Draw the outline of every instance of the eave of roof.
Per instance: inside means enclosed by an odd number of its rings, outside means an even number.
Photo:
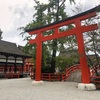
[[[99,12],[100,12],[100,5],[97,6],[89,10],[74,16],[66,18],[66,19],[56,22],[46,25],[39,27],[31,29],[27,29],[24,31],[28,32],[35,31],[40,29],[45,28],[49,26],[53,25],[66,21],[70,20],[74,18],[77,18],[81,16],[85,15],[89,13],[96,12],[94,11]]]
[[[27,58],[31,58],[33,57],[29,56],[22,54],[23,55],[19,54],[15,54],[4,52],[0,52],[0,55],[9,56],[7,57],[11,56],[16,57]]]
[[[16,44],[14,43],[13,43],[6,41],[0,40],[0,55],[9,56],[17,57],[26,58],[30,58],[30,56],[26,56],[24,52],[18,48]]]

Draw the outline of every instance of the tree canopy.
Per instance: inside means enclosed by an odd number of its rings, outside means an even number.
[[[72,35],[70,36],[66,37],[49,41],[44,42],[42,46],[43,50],[42,55],[42,67],[44,67],[44,69],[48,68],[47,71],[49,68],[49,71],[54,73],[55,71],[55,67],[58,67],[63,69],[63,71],[65,67],[71,66],[71,65],[79,62],[79,56],[77,50],[78,49],[77,45],[76,36]],[[25,30],[27,29],[31,29],[39,27],[50,24],[54,22],[56,22],[68,17],[67,13],[65,10],[66,7],[65,2],[67,0],[48,0],[48,4],[44,4],[39,2],[38,0],[34,0],[36,5],[34,6],[35,10],[35,12],[33,15],[33,20],[24,27],[19,28],[22,30],[21,36],[22,34],[22,37],[25,33],[26,35]],[[87,54],[88,52],[89,51],[93,51],[95,54],[95,58],[97,63],[100,63],[98,57],[98,55],[100,51],[99,42],[100,44],[100,30],[88,32],[86,33],[88,34],[84,35],[84,39],[86,36],[85,43],[85,49]],[[36,52],[36,45],[34,44],[31,45],[27,43],[24,49],[24,51],[28,54],[33,55],[34,60],[35,62]],[[87,25],[92,24],[98,21],[98,19],[100,16],[97,16],[97,19],[96,17],[91,19],[86,20],[81,24]],[[69,30],[75,27],[75,26],[71,24],[71,25],[65,26],[60,28],[59,31],[64,31]],[[54,33],[54,30],[52,29],[44,32],[41,34],[45,36],[50,35]],[[76,14],[81,13],[81,6],[78,6],[73,10]],[[29,41],[33,36],[27,35],[29,36],[25,35],[27,36],[23,39]],[[87,57],[89,60],[89,64],[92,65],[96,62],[91,61],[89,57],[87,55]],[[71,4],[76,2],[73,0],[69,0]],[[59,53],[59,56],[57,56],[57,53]],[[36,35],[34,36],[35,38],[36,36]],[[70,56],[68,55],[69,53],[70,55]]]
[[[67,18],[68,15],[67,14],[65,10],[66,6],[65,5],[65,1],[67,0],[48,0],[48,4],[44,4],[39,2],[38,0],[34,0],[36,5],[34,6],[35,10],[35,13],[33,14],[33,18],[32,22],[31,22],[24,27],[19,28],[23,31],[21,34],[22,36],[27,33],[25,33],[25,29],[31,29],[42,26],[47,25],[51,23],[56,22],[65,18]],[[65,48],[65,44],[66,44],[72,43],[70,42],[74,41],[75,37],[74,36],[70,36],[68,37],[62,38],[54,40],[44,42],[42,48],[43,46],[42,61],[42,66],[49,66],[51,72],[55,72],[55,68],[57,64],[56,63],[56,58],[58,50],[60,52]],[[31,45],[27,43],[24,50],[28,53],[32,54],[30,55],[35,55],[33,54],[31,53],[35,53],[36,49],[35,51],[36,46],[32,45]],[[53,34],[53,30],[49,30],[45,32],[43,32],[43,35],[48,35]],[[68,28],[60,28],[60,31],[63,31],[73,27],[73,25],[69,25],[69,26],[66,27]],[[28,41],[33,36],[27,36],[23,39]],[[71,4],[76,2],[73,0],[69,0]],[[66,40],[69,40],[69,42],[67,43]],[[29,52],[30,51],[32,52]]]

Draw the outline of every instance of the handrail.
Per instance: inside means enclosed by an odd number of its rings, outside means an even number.
[[[61,74],[49,73],[41,73],[41,80],[50,81],[61,81]],[[34,79],[35,77],[35,73],[31,73],[30,75],[31,79]]]
[[[72,72],[77,71],[75,70],[80,70],[80,64],[75,64],[77,65],[74,65],[66,69],[66,73],[62,74],[62,80],[64,80],[68,78]]]
[[[97,89],[100,89],[100,76],[93,76],[89,77],[91,78],[91,83],[94,83],[95,84]]]
[[[20,73],[22,72],[22,68],[21,67],[17,67],[18,70],[16,72],[14,71],[14,67],[9,68],[11,67],[7,67],[7,70],[4,74],[5,79],[8,78],[20,78]]]
[[[68,78],[71,74],[72,73],[77,70],[81,70],[80,64],[75,64],[77,65],[74,65],[66,69],[66,72],[61,74],[49,73],[41,73],[41,80],[52,81],[59,81],[68,79]],[[94,76],[94,71],[93,73],[92,68],[90,68],[90,78],[93,79],[100,79],[100,76]],[[35,73],[31,73],[30,75],[31,79],[35,79]],[[95,83],[99,83],[100,85],[100,80],[91,80],[91,82]]]
[[[61,79],[61,74],[49,73],[42,73],[41,76],[41,80],[46,80],[51,81],[55,80],[53,81],[60,81]]]
[[[4,67],[0,67],[0,73],[4,73]]]

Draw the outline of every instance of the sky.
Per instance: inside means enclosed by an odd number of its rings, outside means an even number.
[[[3,32],[2,37],[4,38],[1,40],[12,42],[18,44],[16,45],[20,45],[24,46],[26,43],[26,41],[23,41],[23,39],[21,35],[20,36],[21,31],[18,30],[19,28],[24,26],[30,22],[32,21],[33,17],[33,15],[35,11],[33,7],[35,5],[34,0],[0,0],[0,27]],[[75,8],[74,7],[80,3],[82,4],[82,10],[85,11],[90,9],[100,4],[100,0],[76,0],[76,5],[70,5],[69,0],[66,0],[66,4],[67,8],[66,11],[68,15],[72,15],[74,14],[70,12],[73,12],[70,10]],[[49,0],[38,0],[43,3],[48,3],[47,1]]]

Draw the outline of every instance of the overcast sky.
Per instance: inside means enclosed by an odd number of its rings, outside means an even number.
[[[22,26],[24,26],[31,21],[32,21],[33,17],[32,19],[32,16],[34,12],[33,5],[34,7],[34,0],[0,0],[0,27],[3,32],[3,36],[2,34],[3,40],[16,43],[18,45],[22,45],[24,46],[26,42],[27,41],[23,41],[23,39],[20,34],[20,31],[18,31],[18,28]],[[77,4],[80,2],[83,6],[82,5],[83,11],[84,11],[92,8],[99,4],[100,4],[100,0],[75,0],[77,1],[76,5]],[[68,1],[70,0],[66,0],[67,9],[65,10],[69,13],[67,14],[71,14],[71,9],[74,8],[74,5],[70,5]],[[48,0],[39,0],[39,1],[47,3]]]

